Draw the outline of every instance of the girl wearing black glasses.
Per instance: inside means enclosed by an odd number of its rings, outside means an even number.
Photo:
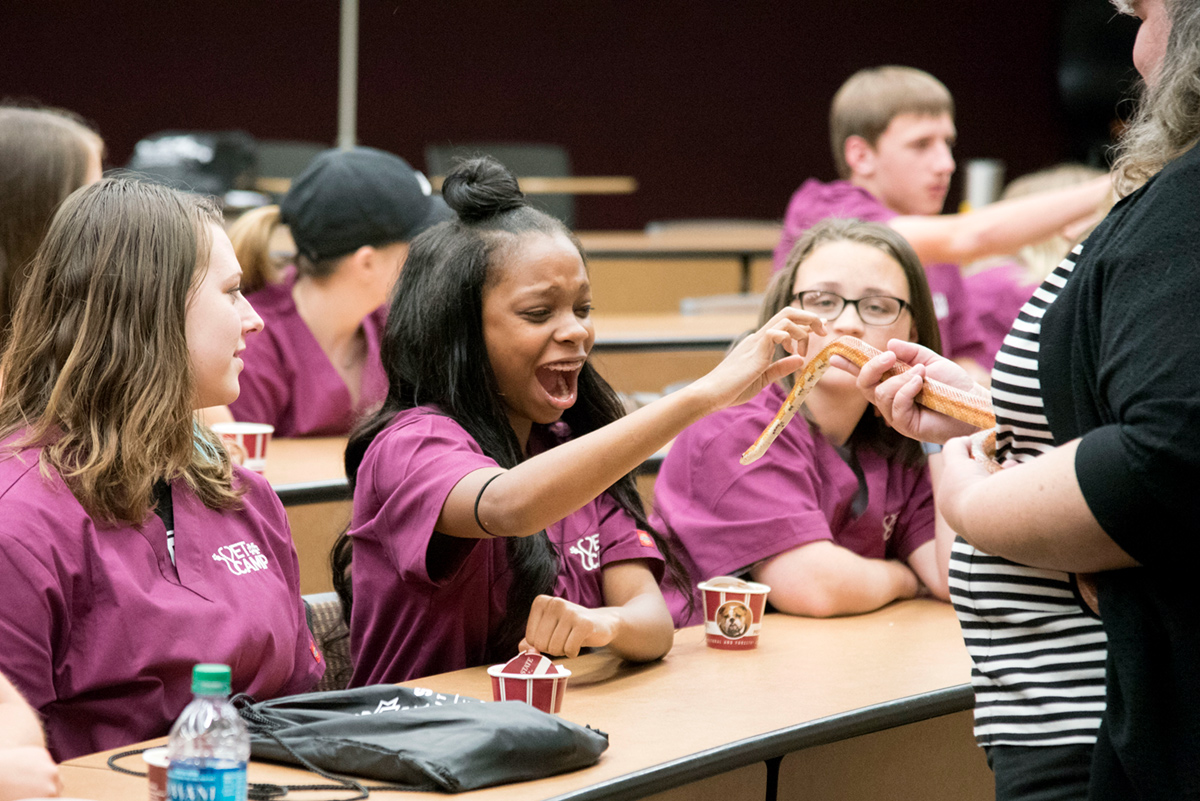
[[[809,396],[804,409],[808,425],[793,421],[761,460],[743,467],[737,458],[772,419],[790,388],[790,377],[770,385],[749,403],[712,415],[689,428],[675,441],[656,482],[657,527],[680,545],[677,552],[696,581],[724,574],[743,575],[772,586],[771,602],[777,609],[794,614],[825,616],[866,612],[923,590],[947,600],[947,569],[952,533],[938,531],[926,458],[920,444],[894,433],[874,414],[849,373],[830,369]],[[882,349],[893,338],[907,339],[938,351],[940,342],[932,299],[920,262],[904,238],[886,226],[852,220],[829,220],[813,227],[794,247],[785,266],[768,290],[760,316],[765,321],[790,304],[825,318],[826,335],[809,334],[808,354],[816,354],[832,339],[849,334]],[[664,591],[677,626],[698,623],[704,607],[665,587]]]

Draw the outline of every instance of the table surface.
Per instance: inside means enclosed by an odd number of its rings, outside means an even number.
[[[725,346],[737,336],[755,326],[757,312],[749,313],[699,314],[693,315],[669,314],[639,314],[615,315],[594,314],[593,319],[596,332],[595,348],[602,350],[615,346],[636,343],[648,346],[661,346],[664,350],[673,345],[686,344],[693,341],[707,343],[718,342]]]
[[[576,233],[588,257],[606,258],[628,256],[680,257],[759,256],[772,255],[780,236],[780,228],[771,226],[709,226],[698,225],[681,227],[653,233],[642,231],[597,231]]]
[[[967,709],[971,706],[970,665],[951,606],[930,599],[897,603],[871,614],[825,620],[768,615],[757,651],[733,652],[707,649],[700,626],[678,631],[673,651],[662,661],[645,665],[627,664],[605,651],[563,661],[572,671],[561,717],[609,732],[611,745],[595,766],[561,776],[476,791],[469,797],[492,800],[636,798],[804,748]],[[104,768],[108,752],[69,761],[64,771],[65,795],[103,800],[133,797],[139,778],[115,776]],[[490,698],[490,684],[484,668],[473,668],[405,683],[445,693]],[[311,774],[280,766],[255,763],[251,768],[251,781],[313,782]],[[104,769],[104,780],[91,774]]]
[[[345,480],[344,453],[347,441],[346,437],[319,437],[321,438],[273,439],[268,446],[267,463],[264,475],[276,490],[289,485],[317,482]]]
[[[638,185],[636,179],[631,176],[524,176],[518,178],[519,187],[524,194],[552,194],[599,195],[630,194],[636,192]],[[430,182],[434,189],[440,191],[445,177],[440,175],[430,176]]]

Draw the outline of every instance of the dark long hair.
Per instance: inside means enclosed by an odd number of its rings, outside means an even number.
[[[830,218],[814,225],[796,242],[787,259],[785,268],[776,275],[766,293],[760,313],[759,326],[765,325],[774,315],[791,303],[795,278],[803,262],[821,245],[832,242],[849,241],[877,248],[897,262],[904,272],[909,291],[909,303],[917,334],[916,342],[936,352],[941,353],[941,339],[931,293],[924,270],[915,252],[904,237],[886,225],[853,219]],[[846,444],[853,450],[867,446],[888,459],[898,459],[906,466],[924,465],[925,455],[920,443],[901,435],[892,429],[868,407]],[[781,347],[776,348],[776,358],[786,355]],[[790,386],[792,377],[783,381]]]
[[[345,456],[346,474],[353,488],[360,463],[373,440],[402,410],[432,405],[461,425],[498,465],[510,470],[526,458],[505,410],[485,346],[482,317],[485,290],[497,279],[492,267],[519,247],[519,238],[528,234],[565,235],[579,248],[578,240],[557,220],[527,205],[514,176],[498,162],[484,156],[463,162],[445,178],[443,197],[459,217],[437,225],[414,239],[395,290],[380,351],[389,385],[385,404],[352,433]],[[512,577],[504,620],[489,641],[489,650],[497,659],[512,654],[521,638],[534,597],[551,592],[560,567],[558,554],[544,531],[533,536],[507,539],[506,548]],[[578,379],[577,401],[561,417],[573,436],[585,435],[621,417],[625,411],[615,392],[587,361]],[[665,557],[671,578],[686,588],[683,569],[648,522],[631,472],[605,492],[654,538]],[[332,580],[350,620],[352,541],[347,531],[338,538],[331,554]]]

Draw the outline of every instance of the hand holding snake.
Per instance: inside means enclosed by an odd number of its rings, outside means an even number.
[[[840,337],[816,354],[796,377],[794,387],[774,419],[742,456],[741,463],[749,464],[760,458],[802,405],[805,398],[837,356],[859,367],[859,386],[872,385],[875,391],[867,397],[880,408],[887,421],[903,434],[917,438],[928,429],[938,428],[947,435],[974,433],[979,435],[976,458],[990,460],[994,453],[994,437],[985,442],[995,422],[989,399],[961,388],[963,376],[949,375],[961,386],[955,386],[925,377],[926,363],[915,367],[897,359],[895,354],[880,351],[854,337]],[[904,341],[913,356],[927,361],[945,362],[928,350]],[[920,413],[915,409],[914,403],[941,414],[922,427]],[[894,387],[891,404],[885,404],[881,389],[887,381]],[[899,346],[902,340],[891,340],[889,347]],[[953,419],[953,424],[945,423],[945,419]]]

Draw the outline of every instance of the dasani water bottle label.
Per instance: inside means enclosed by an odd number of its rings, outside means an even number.
[[[244,801],[247,796],[247,776],[245,763],[226,766],[201,765],[172,762],[169,769],[167,791],[169,801]]]

